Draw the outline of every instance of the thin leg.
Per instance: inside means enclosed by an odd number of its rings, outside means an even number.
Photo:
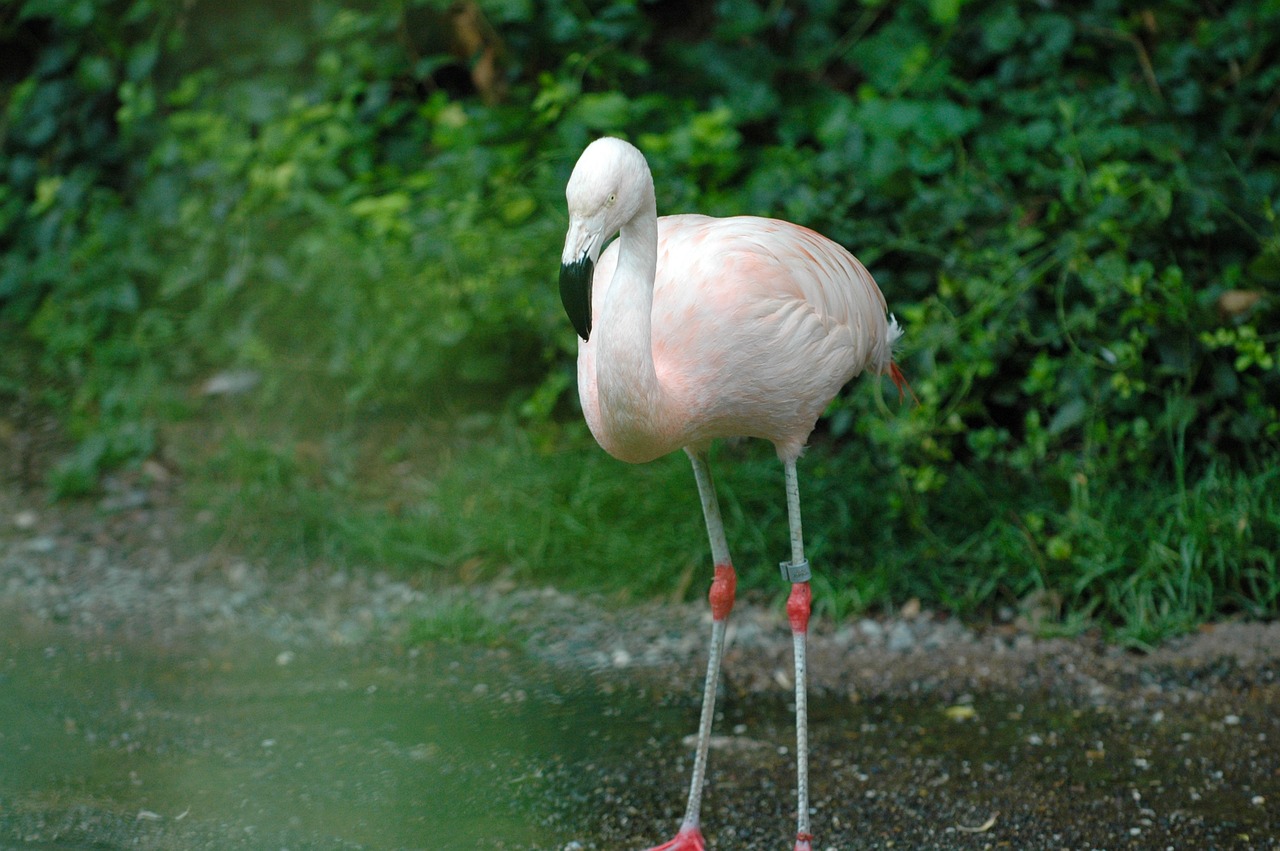
[[[794,459],[784,461],[792,556],[791,562],[782,564],[783,573],[793,583],[787,606],[788,617],[792,628],[795,666],[795,689],[797,752],[797,835],[794,851],[811,851],[812,836],[810,831],[808,773],[807,696],[806,637],[811,606],[810,571],[808,563],[804,557],[797,472]]]
[[[714,709],[727,620],[734,601],[736,576],[730,560],[717,498],[704,450],[686,450],[691,460],[698,486],[715,566],[715,575],[709,595],[713,618],[709,653],[695,757],[685,817],[675,838],[651,851],[703,851],[705,844],[700,828],[700,809],[705,780],[710,735],[714,719]]]
[[[713,480],[709,468],[705,450],[686,450],[692,464],[697,483],[711,550],[714,562],[717,566],[730,564],[730,556]]]

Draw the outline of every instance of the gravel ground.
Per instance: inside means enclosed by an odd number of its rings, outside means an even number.
[[[383,573],[314,568],[285,572],[220,551],[179,556],[178,513],[163,491],[130,490],[120,484],[95,504],[54,505],[11,488],[0,488],[0,586],[5,604],[43,621],[65,624],[82,637],[106,636],[174,641],[189,637],[249,632],[286,645],[336,644],[405,640],[406,631],[462,600],[511,630],[534,656],[558,666],[636,672],[698,681],[709,621],[704,603],[615,606],[603,600],[499,581],[468,588],[432,588],[395,579]],[[957,695],[977,689],[1041,688],[1103,702],[1147,699],[1156,692],[1172,697],[1251,682],[1274,682],[1280,661],[1280,623],[1219,622],[1143,655],[1105,644],[1093,636],[1041,639],[1015,624],[979,630],[909,604],[894,618],[864,618],[838,625],[815,619],[810,640],[813,690],[858,698],[928,691]],[[740,601],[731,618],[725,662],[730,685],[741,692],[771,692],[790,684],[791,640],[782,611]]]
[[[909,604],[894,618],[864,618],[838,625],[816,620],[810,643],[813,693],[828,717],[814,719],[815,822],[828,848],[994,848],[998,847],[1279,848],[1280,763],[1272,743],[1280,734],[1280,624],[1220,622],[1144,655],[1105,645],[1095,637],[1040,639],[1017,624],[977,629]],[[284,651],[332,647],[394,648],[459,603],[490,617],[533,658],[587,681],[689,706],[696,713],[708,620],[705,604],[617,606],[608,601],[497,581],[465,589],[410,583],[379,573],[316,567],[286,571],[221,551],[185,553],[180,514],[163,486],[147,491],[115,482],[95,504],[55,505],[12,487],[0,487],[0,615],[62,627],[87,640],[172,645],[256,637]],[[791,641],[782,612],[743,601],[733,611],[725,661],[725,719],[718,724],[706,818],[713,848],[777,848],[779,826],[789,822],[786,694],[790,688]],[[677,823],[688,756],[684,745],[654,741],[629,765],[597,766],[597,778],[563,777],[564,785],[584,788],[574,809],[549,813],[551,823],[565,825],[566,848],[639,847]]]

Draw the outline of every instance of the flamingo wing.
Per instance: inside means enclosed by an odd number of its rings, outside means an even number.
[[[845,383],[867,367],[878,373],[888,370],[893,335],[886,321],[884,300],[870,275],[854,257],[837,244],[805,228],[775,220],[751,217],[719,219],[700,216],[672,216],[659,220],[659,256],[653,308],[653,353],[658,376],[688,418],[687,440],[696,445],[723,436],[753,436],[772,440],[783,454],[798,454],[822,411]]]
[[[698,215],[678,215],[658,218],[658,258],[652,310],[652,346],[655,371],[667,394],[664,409],[653,411],[655,433],[670,434],[669,451],[735,435],[771,439],[783,456],[798,456],[819,415],[844,384],[864,369],[888,373],[896,327],[886,321],[884,299],[869,273],[847,250],[809,229],[781,221],[754,217],[715,218]],[[595,339],[579,342],[578,379],[585,419],[598,438],[604,425],[596,383]],[[598,312],[618,264],[617,241],[600,255],[593,281],[592,312]]]

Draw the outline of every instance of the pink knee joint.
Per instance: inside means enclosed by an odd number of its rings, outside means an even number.
[[[708,595],[714,620],[721,621],[728,617],[732,609],[735,597],[736,583],[736,573],[731,565],[715,565],[715,575]]]
[[[808,582],[797,582],[792,584],[792,589],[788,599],[786,609],[793,632],[802,633],[807,631],[811,608],[811,590]]]

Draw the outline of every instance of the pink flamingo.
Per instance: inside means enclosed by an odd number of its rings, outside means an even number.
[[[891,377],[901,392],[906,382],[892,359],[892,346],[901,333],[872,277],[856,258],[833,241],[796,224],[758,217],[657,216],[653,180],[644,156],[626,141],[603,137],[585,148],[565,190],[570,220],[559,283],[564,306],[579,336],[578,385],[586,420],[599,445],[619,460],[641,464],[683,447],[693,464],[715,566],[709,597],[713,620],[703,702],[686,814],[675,838],[651,851],[703,851],[700,812],[721,655],[736,583],[707,457],[715,438],[745,436],[771,440],[784,466],[792,558],[780,567],[792,586],[786,607],[794,644],[797,751],[797,851],[810,851],[805,645],[810,609],[810,571],[803,549],[796,462],[819,416],[845,383],[865,369]],[[616,232],[621,237],[601,254],[602,246]]]

